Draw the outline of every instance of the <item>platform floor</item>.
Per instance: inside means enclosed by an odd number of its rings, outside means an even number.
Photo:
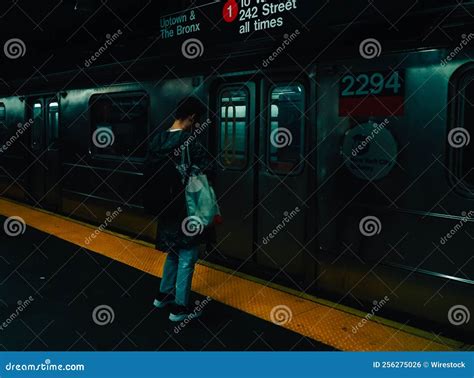
[[[92,243],[86,245],[85,240],[96,228],[59,216],[6,200],[0,199],[0,328],[0,350],[86,350],[221,350],[226,351],[271,350],[432,351],[447,351],[461,349],[460,343],[402,325],[376,318],[368,322],[355,335],[350,331],[366,315],[316,298],[298,296],[202,263],[198,264],[193,283],[193,301],[201,301],[208,296],[213,299],[205,306],[203,317],[193,320],[180,329],[176,329],[177,324],[168,321],[168,311],[155,309],[152,304],[154,294],[158,287],[166,255],[141,242],[108,232],[101,232]],[[25,222],[24,232],[11,237],[5,233],[5,222],[13,216]],[[94,310],[105,317],[94,320]],[[33,302],[25,302],[31,295]],[[108,324],[98,324],[102,320]]]

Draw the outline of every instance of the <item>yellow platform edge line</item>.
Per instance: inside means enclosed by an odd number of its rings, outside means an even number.
[[[365,312],[309,294],[299,292],[299,291],[240,272],[203,260],[199,260],[197,264],[228,274],[289,294],[296,297],[300,298],[340,311],[362,318],[368,314]],[[443,344],[458,350],[471,350],[474,346],[449,338],[436,335],[427,331],[374,315],[370,321],[422,338],[437,344]],[[70,222],[75,223],[93,230],[96,229],[96,226],[77,219],[72,218],[44,209],[35,207],[10,198],[0,197],[0,201],[2,200],[31,210],[40,212]],[[135,239],[127,235],[105,229],[102,232],[136,244],[142,245],[149,248],[155,248],[154,244],[139,239]],[[2,215],[9,216],[7,213]],[[0,208],[0,214],[2,213]]]

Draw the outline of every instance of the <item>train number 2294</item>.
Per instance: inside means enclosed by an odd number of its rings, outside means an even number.
[[[341,90],[341,97],[348,97],[374,95],[395,96],[403,96],[404,92],[404,76],[402,71],[390,71],[388,72],[380,72],[362,73],[348,74],[342,77],[340,86]]]

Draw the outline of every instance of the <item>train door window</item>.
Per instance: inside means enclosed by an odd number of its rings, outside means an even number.
[[[272,87],[270,91],[268,113],[269,124],[268,133],[267,164],[273,172],[283,174],[296,174],[300,172],[303,167],[302,158],[304,151],[305,104],[305,94],[304,87],[300,84],[279,84]]]
[[[248,137],[249,115],[249,94],[246,89],[238,88],[225,88],[220,93],[219,100],[220,116],[219,155],[221,163],[227,168],[234,169],[244,169],[247,164],[248,154]]]
[[[129,93],[116,93],[96,95],[92,96],[90,102],[90,110],[92,137],[92,151],[96,155],[118,156],[136,158],[144,158],[146,154],[148,127],[149,99],[147,94],[142,92]]]
[[[57,100],[51,100],[48,105],[48,115],[49,137],[49,145],[54,144],[57,140],[59,136],[59,104]]]
[[[43,106],[41,101],[37,99],[32,105],[32,117],[31,117],[33,121],[31,139],[31,148],[38,148],[41,144],[41,140],[43,120]]]

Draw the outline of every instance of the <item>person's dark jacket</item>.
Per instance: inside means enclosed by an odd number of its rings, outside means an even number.
[[[177,252],[181,249],[186,249],[210,242],[212,240],[213,232],[212,227],[207,227],[194,236],[194,232],[190,232],[186,207],[184,190],[180,190],[179,195],[174,198],[172,206],[169,207],[170,210],[158,216],[158,224],[156,244],[156,249],[165,252]],[[180,165],[182,160],[183,146],[188,145],[189,152],[192,164],[198,166],[204,173],[209,174],[212,169],[212,159],[210,154],[202,145],[197,137],[193,133],[186,131],[177,131],[171,132],[167,130],[165,131],[160,131],[154,138],[150,146],[149,154],[158,158],[162,155],[171,157],[175,165]],[[159,188],[157,188],[157,195],[160,195]],[[167,179],[163,176],[163,180]]]

